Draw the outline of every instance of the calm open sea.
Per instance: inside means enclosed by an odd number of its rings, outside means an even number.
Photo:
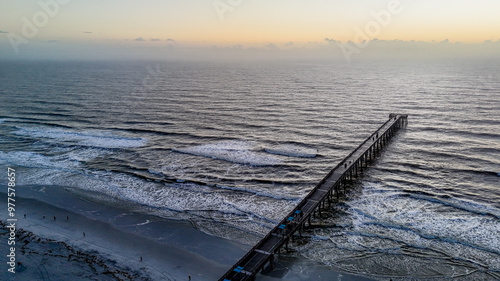
[[[346,65],[330,63],[100,62],[1,62],[0,70],[0,165],[18,168],[18,185],[61,186],[85,198],[170,218],[190,221],[203,232],[249,244],[257,241],[306,195],[325,174],[386,120],[391,112],[409,114],[409,127],[402,130],[343,201],[335,206],[335,215],[320,221],[321,227],[310,231],[308,243],[294,245],[296,256],[373,277],[416,277],[421,278],[467,276],[476,280],[500,279],[500,78],[500,65],[496,62],[451,61],[443,62],[379,62]]]

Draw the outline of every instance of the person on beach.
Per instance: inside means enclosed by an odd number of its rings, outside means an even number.
[[[189,281],[191,280],[191,275],[189,275],[188,278]]]
[[[85,232],[83,232],[83,237],[85,237]]]

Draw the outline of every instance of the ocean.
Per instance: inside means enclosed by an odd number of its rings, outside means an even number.
[[[277,223],[340,161],[394,113],[408,114],[409,126],[401,130],[345,197],[332,207],[331,215],[317,220],[318,227],[306,232],[307,239],[293,244],[291,256],[343,271],[381,280],[405,280],[459,277],[465,280],[500,280],[500,82],[498,61],[370,61],[347,64],[336,62],[179,62],[132,61],[110,62],[44,61],[0,62],[0,165],[17,169],[17,188],[28,186],[37,192],[56,186],[89,201],[164,218],[189,222],[202,232],[251,247]],[[8,180],[3,174],[0,182],[4,187]]]

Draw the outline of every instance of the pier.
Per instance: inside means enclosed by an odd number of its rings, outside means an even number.
[[[307,222],[311,226],[311,217],[317,213],[321,216],[321,211],[325,209],[325,205],[339,198],[340,194],[345,191],[346,185],[361,173],[363,169],[367,167],[369,162],[373,160],[386,145],[399,129],[407,126],[407,115],[395,114],[390,114],[389,119],[344,159],[333,168],[297,206],[288,214],[261,240],[230,269],[218,281],[226,281],[254,280],[257,273],[268,263],[272,264],[275,255],[284,245],[287,249],[290,240],[297,231],[301,234],[304,227]]]

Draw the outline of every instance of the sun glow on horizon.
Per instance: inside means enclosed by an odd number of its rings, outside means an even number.
[[[213,46],[222,47],[241,46],[251,48],[279,46],[283,48],[305,47],[326,44],[325,39],[346,42],[356,42],[376,40],[395,40],[410,41],[480,43],[488,40],[495,41],[500,39],[498,12],[500,8],[500,2],[492,0],[467,1],[463,0],[458,1],[444,0],[437,3],[430,0],[413,1],[407,0],[362,0],[354,2],[289,0],[285,1],[246,0],[236,1],[219,0],[207,1],[188,0],[182,1],[125,1],[111,0],[107,1],[91,0],[43,0],[39,2],[23,1],[0,3],[0,17],[4,20],[0,30],[0,43],[2,47],[17,44],[20,49],[26,42],[37,43],[60,43],[101,46],[111,46],[141,44],[145,46],[171,46],[208,47]]]

